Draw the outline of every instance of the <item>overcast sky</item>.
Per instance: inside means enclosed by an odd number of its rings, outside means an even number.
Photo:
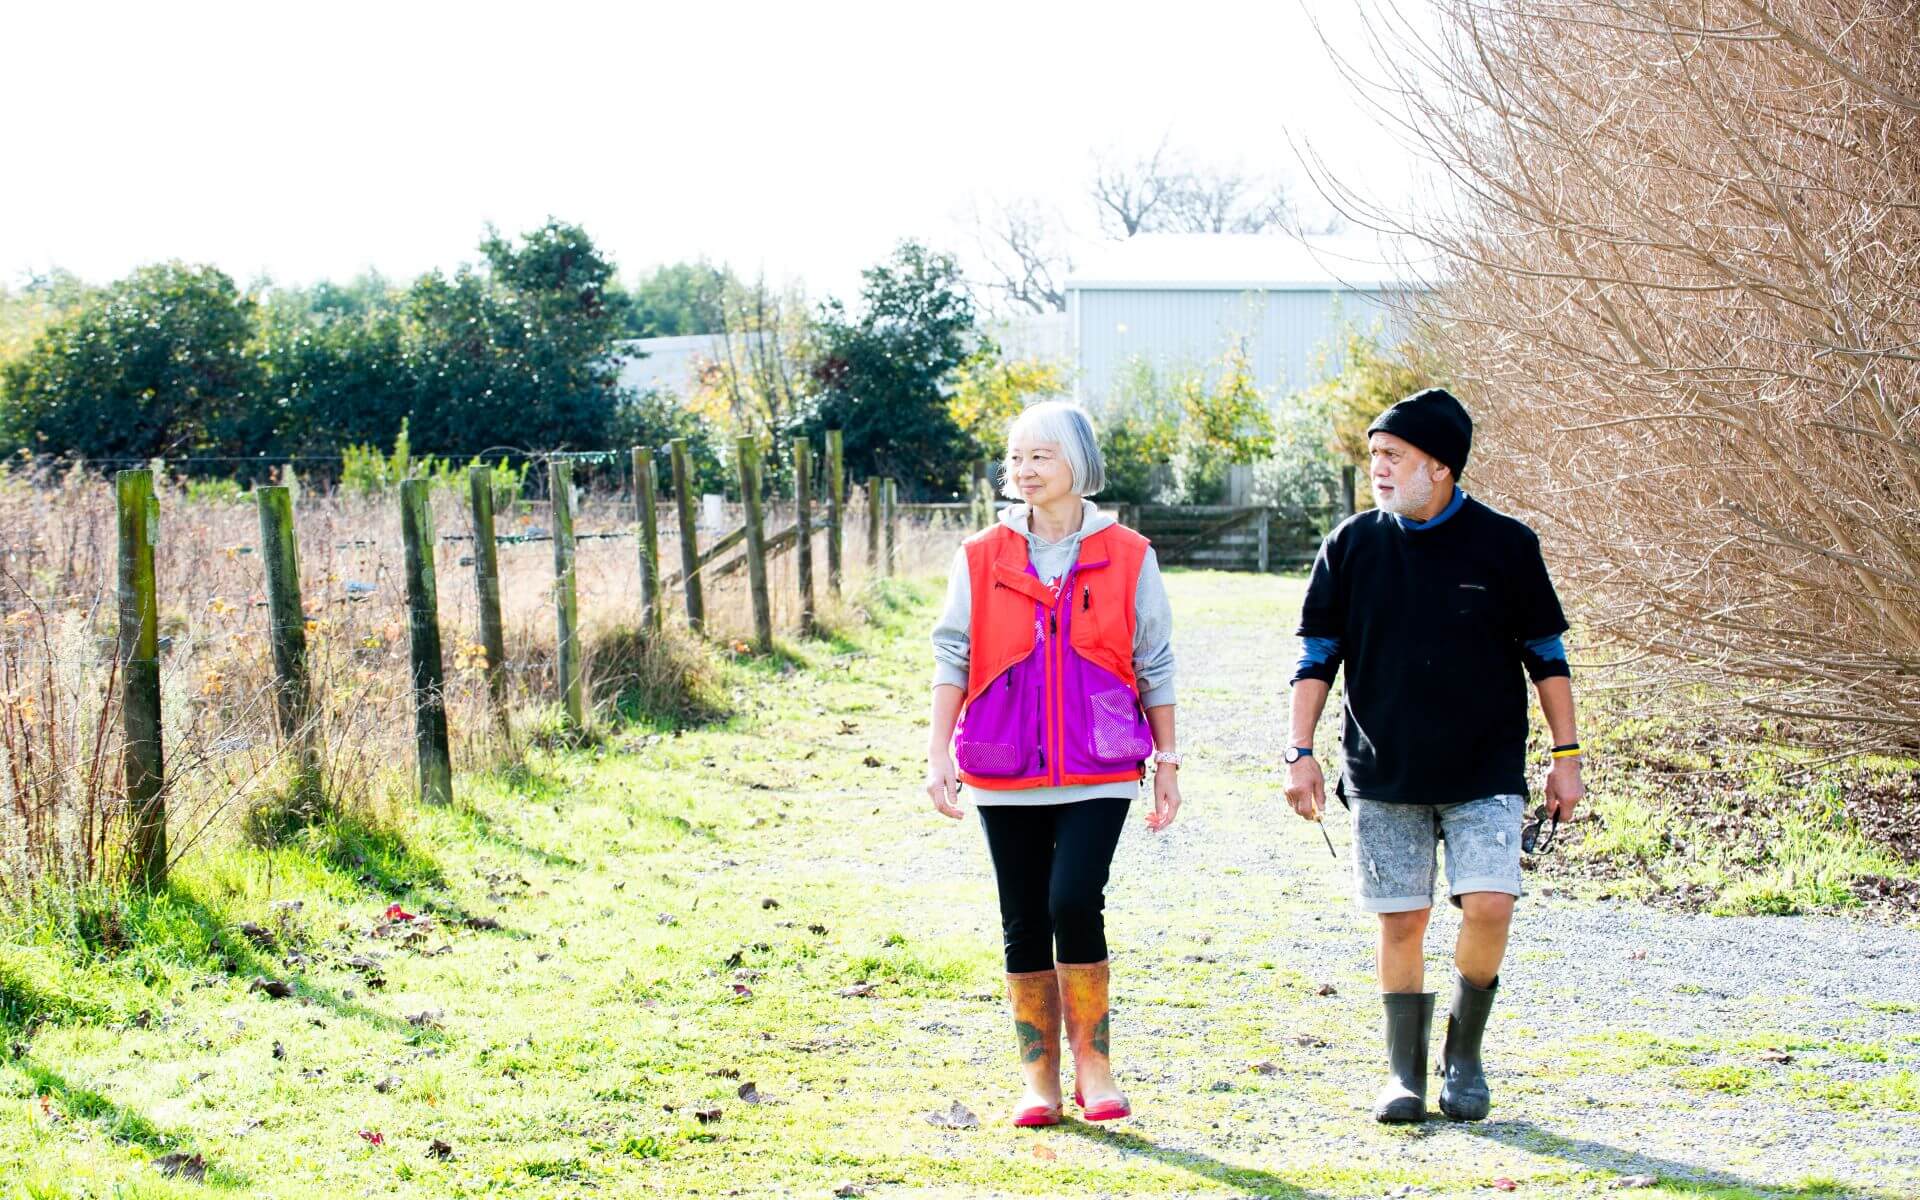
[[[486,222],[516,234],[553,215],[583,224],[629,278],[653,264],[703,256],[821,293],[846,291],[903,236],[966,251],[971,199],[1033,195],[1077,215],[1094,151],[1141,153],[1165,137],[1204,160],[1299,178],[1287,137],[1306,141],[1371,191],[1398,194],[1411,176],[1408,158],[1361,110],[1324,54],[1307,12],[1340,44],[1365,53],[1347,0],[1157,3],[782,4],[286,3],[19,4],[0,12],[0,105],[8,129],[0,155],[0,281],[59,265],[99,282],[169,257],[217,264],[244,283],[262,274],[287,283],[349,277],[371,267],[398,279],[472,259]]]

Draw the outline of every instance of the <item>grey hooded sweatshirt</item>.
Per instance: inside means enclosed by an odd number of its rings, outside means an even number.
[[[1150,546],[1143,561],[1135,593],[1135,637],[1133,661],[1143,708],[1175,704],[1171,609],[1154,552]],[[935,667],[933,685],[949,684],[965,690],[968,680],[971,615],[971,590],[965,548],[958,551],[952,564],[944,609],[932,632]],[[1045,542],[1031,531],[1029,506],[1018,503],[1001,512],[1000,521],[1026,537],[1030,560],[1042,581],[1050,583],[1064,576],[1077,561],[1084,538],[1117,522],[1111,514],[1101,512],[1092,501],[1083,499],[1083,519],[1080,529],[1056,543]],[[1045,805],[1127,794],[1132,784],[1101,784],[1007,790],[979,789],[963,784],[961,797],[979,805]]]

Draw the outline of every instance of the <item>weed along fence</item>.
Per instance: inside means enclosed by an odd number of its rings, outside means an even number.
[[[108,872],[103,846],[126,847],[135,879],[153,888],[190,846],[272,809],[271,823],[298,829],[341,798],[377,790],[438,805],[453,801],[455,767],[516,736],[568,736],[586,728],[597,705],[615,704],[636,665],[697,633],[737,653],[772,650],[777,632],[811,633],[833,622],[844,597],[873,577],[944,567],[958,541],[991,515],[984,491],[966,505],[902,505],[891,479],[849,486],[837,431],[819,445],[794,444],[789,487],[770,495],[760,444],[741,438],[735,447],[736,500],[696,495],[686,445],[543,457],[546,498],[527,499],[487,466],[472,466],[454,487],[447,477],[406,479],[386,494],[298,493],[297,486],[260,486],[242,498],[191,498],[150,469],[118,471],[110,492],[79,470],[54,485],[0,473],[0,867],[24,876],[97,877]],[[621,483],[594,487],[599,470]]]

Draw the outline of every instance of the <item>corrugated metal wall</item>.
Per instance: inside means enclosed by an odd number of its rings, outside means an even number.
[[[1134,359],[1143,358],[1162,372],[1188,369],[1215,370],[1227,348],[1238,339],[1250,356],[1259,385],[1272,400],[1317,381],[1312,368],[1320,346],[1331,342],[1343,321],[1356,322],[1364,328],[1385,320],[1391,337],[1393,296],[1383,292],[1288,290],[1257,291],[1143,289],[1075,290],[1068,293],[1077,349],[1077,399],[1097,410],[1112,392],[1116,378]]]

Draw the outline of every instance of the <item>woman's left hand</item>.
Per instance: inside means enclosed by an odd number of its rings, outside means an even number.
[[[1174,821],[1182,802],[1178,778],[1178,767],[1168,762],[1157,765],[1154,777],[1153,792],[1154,804],[1146,819],[1147,827],[1154,832],[1162,831]]]

